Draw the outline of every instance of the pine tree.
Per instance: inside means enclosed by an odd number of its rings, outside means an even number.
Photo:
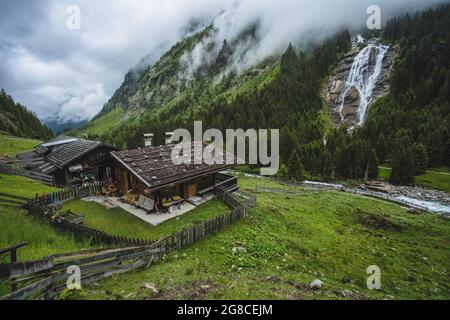
[[[380,163],[384,163],[386,160],[386,142],[385,138],[383,134],[381,134],[378,139],[376,147],[377,155],[378,160],[379,158]]]
[[[334,164],[332,156],[329,151],[325,151],[322,156],[322,167],[321,174],[324,179],[328,181],[332,181],[334,178]]]
[[[301,181],[305,178],[303,165],[297,151],[293,151],[287,163],[289,178],[295,181]]]
[[[370,148],[368,152],[367,159],[367,175],[368,179],[375,179],[378,177],[379,171],[379,167],[378,169],[379,162],[376,153],[374,149]]]
[[[401,134],[397,134],[396,145],[396,150],[393,154],[392,161],[392,169],[390,179],[390,183],[400,185],[410,185],[414,183],[414,170],[413,161],[411,153],[410,144],[401,143],[404,141],[408,141],[408,139],[402,136],[402,132],[399,133]]]
[[[278,171],[277,176],[280,177],[285,178],[289,178],[289,174],[287,166],[284,164],[283,163]]]
[[[290,43],[287,50],[283,55],[281,59],[280,66],[281,72],[288,75],[293,74],[298,74],[298,70],[296,69],[300,66],[299,65],[298,57],[292,44]]]
[[[428,157],[426,149],[422,143],[418,143],[413,146],[412,156],[413,160],[414,174],[417,175],[422,174],[426,171],[428,163]]]

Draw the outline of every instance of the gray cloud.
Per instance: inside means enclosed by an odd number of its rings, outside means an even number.
[[[94,116],[122,82],[124,74],[134,65],[150,63],[159,57],[165,49],[177,42],[193,17],[205,22],[215,17],[214,23],[220,30],[213,40],[220,45],[223,39],[232,39],[251,22],[260,21],[260,43],[249,50],[240,62],[243,66],[253,63],[277,50],[284,49],[289,41],[304,41],[325,36],[342,26],[357,28],[362,26],[367,18],[366,7],[375,2],[371,0],[284,0],[280,1],[266,0],[243,0],[232,2],[225,0],[177,0],[164,2],[155,0],[100,0],[94,1],[84,0],[40,1],[16,0],[2,3],[0,15],[0,85],[19,101],[33,110],[43,119],[57,116],[62,120],[86,120]],[[378,0],[384,18],[406,10],[414,10],[444,1]],[[74,31],[66,29],[67,7],[75,3],[81,7],[81,29]],[[225,8],[225,13],[218,15]]]

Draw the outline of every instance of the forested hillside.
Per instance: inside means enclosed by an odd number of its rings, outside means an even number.
[[[431,10],[411,16],[407,15],[389,21],[385,29],[384,38],[391,43],[400,43],[401,49],[391,81],[392,89],[390,94],[376,103],[363,130],[363,134],[372,145],[376,147],[378,157],[382,162],[391,161],[394,170],[391,178],[392,182],[408,184],[413,182],[413,174],[422,173],[427,167],[450,166],[450,9],[448,5],[433,11]]]
[[[141,104],[144,111],[140,113],[139,120],[134,119],[129,104],[125,105],[125,101],[131,102],[126,92],[143,90],[147,82],[141,79],[140,89],[135,88],[136,80],[129,80],[131,73],[127,75],[125,82],[101,113],[91,124],[77,132],[97,135],[103,140],[128,148],[140,146],[142,142],[141,134],[145,132],[153,132],[159,138],[163,137],[163,132],[181,127],[191,128],[194,120],[203,120],[206,126],[222,129],[231,128],[281,128],[282,160],[286,163],[292,152],[303,146],[304,149],[313,150],[322,144],[322,139],[325,132],[324,108],[321,96],[321,80],[350,47],[350,34],[346,30],[335,35],[321,45],[313,46],[306,52],[297,52],[291,44],[281,58],[269,58],[257,65],[239,74],[233,72],[225,73],[220,72],[226,65],[227,59],[235,46],[234,42],[224,42],[216,60],[199,68],[194,74],[184,90],[162,106]],[[176,73],[179,67],[178,62],[180,48],[187,49],[189,43],[194,40],[190,38],[178,44],[162,57],[159,62],[140,76],[145,77],[152,73],[152,69],[161,69],[161,72]],[[252,29],[240,37],[253,38]],[[120,122],[117,126],[109,125],[114,121]],[[99,132],[96,128],[109,128]],[[213,81],[218,75],[221,81]],[[163,86],[167,89],[167,78]],[[128,120],[120,123],[123,118]],[[173,67],[168,68],[167,63]],[[128,116],[124,117],[126,111]]]
[[[34,113],[30,111],[25,107],[14,101],[13,98],[2,89],[0,93],[0,131],[4,131],[14,136],[30,138],[42,140],[49,140],[53,135],[52,131],[45,126],[41,122]]]
[[[318,151],[321,166],[320,176],[327,180],[339,178],[348,179],[375,178],[378,174],[377,163],[390,163],[393,168],[390,181],[397,184],[414,184],[414,175],[423,173],[429,167],[450,166],[450,98],[449,94],[450,74],[450,6],[446,5],[437,9],[393,19],[387,23],[383,35],[384,42],[394,45],[399,43],[400,49],[391,79],[391,92],[374,103],[369,112],[365,125],[349,132],[345,126],[328,133],[326,147]],[[303,161],[309,161],[307,152],[299,152]],[[313,175],[318,171],[313,167],[307,167]]]

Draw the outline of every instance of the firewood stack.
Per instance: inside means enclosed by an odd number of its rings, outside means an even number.
[[[106,196],[109,197],[117,195],[118,189],[115,184],[111,182],[111,183],[108,184],[106,190]]]
[[[129,190],[126,194],[124,198],[125,202],[131,205],[137,202],[139,198],[139,194],[135,193],[133,190]]]

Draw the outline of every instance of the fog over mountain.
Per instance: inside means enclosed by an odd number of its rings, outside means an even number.
[[[215,1],[203,0],[149,1],[129,0],[109,1],[105,0],[95,1],[80,0],[75,3],[81,8],[81,30],[69,30],[66,26],[68,16],[67,9],[74,1],[18,1],[3,3],[0,18],[0,85],[20,102],[36,112],[41,119],[57,118],[60,122],[89,120],[97,113],[121,83],[125,74],[131,67],[144,68],[155,61],[172,45],[187,34],[200,30],[212,22],[217,30],[207,43],[219,49],[225,39],[232,40],[249,26],[257,24],[257,42],[247,43],[233,58],[232,67],[239,70],[285,48],[290,41],[303,42],[319,41],[339,28],[346,27],[355,30],[364,26],[368,16],[366,12],[368,6],[374,3],[370,0],[318,0],[314,1],[298,0],[285,0],[279,1],[261,0]],[[417,10],[449,1],[434,0],[378,0],[383,20],[401,12]],[[202,43],[183,58],[191,70],[195,70],[205,59]]]

